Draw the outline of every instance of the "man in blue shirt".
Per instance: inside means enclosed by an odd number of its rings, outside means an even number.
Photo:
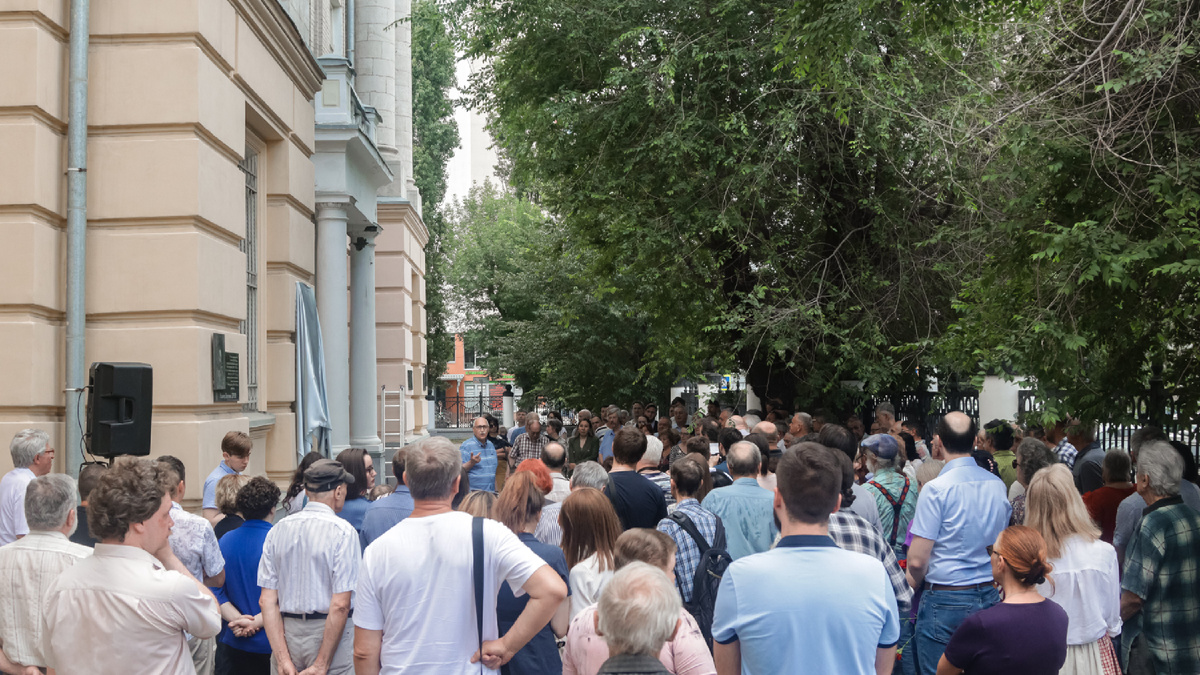
[[[394,491],[370,504],[365,512],[359,533],[363,550],[376,539],[412,513],[415,505],[408,487],[405,483],[403,475],[406,453],[410,446],[396,450],[392,459],[392,471],[397,483]]]
[[[230,431],[224,437],[221,444],[223,461],[211,472],[204,482],[202,504],[202,514],[212,525],[220,519],[221,513],[216,504],[216,486],[220,479],[227,475],[244,472],[247,466],[252,448],[252,441],[246,433],[239,431]]]
[[[972,454],[977,430],[974,422],[964,413],[955,411],[943,416],[934,443],[934,453],[941,445],[947,462],[939,476],[922,487],[911,527],[913,540],[908,553],[907,566],[909,582],[914,589],[925,588],[914,630],[918,665],[923,675],[934,675],[949,638],[967,616],[1000,602],[998,594],[992,583],[991,559],[986,549],[1007,525],[1012,511],[1002,479],[976,464]]]
[[[613,406],[602,411],[605,422],[607,426],[597,434],[600,440],[599,457],[601,462],[613,456],[613,444],[615,433],[619,427],[619,418],[617,409]]]
[[[259,607],[261,590],[257,582],[257,573],[265,540],[272,526],[270,520],[280,496],[280,489],[269,479],[260,476],[252,478],[237,494],[237,509],[245,517],[245,524],[221,537],[219,545],[226,562],[224,586],[215,590],[225,625],[218,638],[215,660],[215,675],[266,675],[272,671],[270,662],[271,650]]]
[[[469,471],[470,490],[476,490],[495,491],[496,472],[498,463],[497,451],[493,443],[488,439],[489,425],[487,420],[481,416],[474,420],[472,425],[473,437],[463,442],[460,446],[463,468]]]
[[[523,411],[516,411],[514,418],[515,424],[513,428],[509,430],[507,439],[510,444],[515,443],[516,438],[525,432],[524,424],[527,418],[527,413]]]
[[[707,495],[703,502],[704,509],[720,518],[724,525],[727,539],[727,550],[734,560],[753,554],[769,550],[778,531],[773,516],[775,498],[772,492],[761,488],[757,481],[761,460],[760,451],[754,443],[740,440],[731,447],[727,456],[727,465],[734,480],[732,485],[714,490]]]
[[[900,631],[896,599],[882,563],[871,557],[839,548],[828,535],[829,518],[840,506],[842,471],[836,451],[814,443],[802,443],[785,452],[779,464],[772,507],[781,524],[783,537],[774,550],[733,561],[723,576],[714,609],[713,633],[715,665],[720,674],[773,675],[780,673],[890,673],[895,661],[895,649]]]

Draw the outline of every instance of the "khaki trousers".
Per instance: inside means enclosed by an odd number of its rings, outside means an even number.
[[[284,634],[289,653],[297,673],[312,665],[318,655],[324,634],[325,620],[317,619],[300,619],[284,617]],[[328,675],[353,675],[353,620],[348,618],[341,638],[329,666]],[[273,672],[279,673],[274,654],[271,660]]]
[[[188,644],[192,659],[197,675],[214,675],[215,661],[215,638],[202,639],[194,636],[188,641]]]

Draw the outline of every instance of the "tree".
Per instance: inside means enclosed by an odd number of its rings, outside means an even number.
[[[423,220],[429,232],[429,241],[426,247],[426,327],[429,382],[434,382],[444,371],[446,362],[453,358],[453,335],[447,331],[446,322],[444,245],[447,227],[440,207],[445,195],[447,178],[446,166],[459,141],[457,126],[453,118],[453,105],[448,93],[455,83],[454,48],[449,38],[441,11],[435,2],[421,1],[413,4],[412,17],[413,107],[413,151],[414,179],[423,197]]]
[[[1200,409],[1200,379],[1192,345],[1200,320],[1200,146],[1200,6],[1195,2],[1106,0],[1086,3],[1056,3],[996,35],[995,45],[1009,56],[1005,69],[998,69],[994,98],[977,112],[991,124],[959,139],[966,151],[982,158],[976,195],[989,220],[988,257],[978,277],[968,281],[955,305],[959,318],[941,345],[944,355],[965,372],[1012,372],[1031,376],[1042,397],[1052,403],[1049,415],[1134,421],[1129,399],[1144,392],[1157,375],[1186,420]],[[1144,415],[1164,423],[1164,409],[1150,409]]]
[[[474,187],[463,201],[456,201],[446,213],[452,231],[449,250],[449,275],[452,303],[464,311],[459,323],[473,344],[487,345],[491,374],[511,373],[529,396],[543,396],[567,405],[580,406],[666,391],[674,376],[642,369],[647,347],[642,329],[646,312],[612,294],[592,294],[585,264],[560,222],[547,216],[538,205],[489,183]]]
[[[872,390],[910,379],[949,320],[962,257],[971,253],[937,238],[953,213],[934,177],[945,171],[946,156],[930,152],[907,117],[863,106],[839,107],[822,89],[779,64],[777,5],[749,0],[697,4],[688,0],[516,0],[500,5],[474,0],[452,0],[449,5],[466,56],[488,60],[469,88],[474,103],[490,115],[492,134],[511,162],[511,179],[518,188],[536,193],[542,206],[556,216],[583,269],[578,281],[579,304],[614,295],[635,306],[645,371],[684,376],[735,365],[745,369],[760,394],[807,398],[838,396],[840,379],[865,379]]]

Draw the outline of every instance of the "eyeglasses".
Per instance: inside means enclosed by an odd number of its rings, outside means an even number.
[[[993,555],[994,553],[994,546],[992,545],[986,545],[985,549],[989,555]]]

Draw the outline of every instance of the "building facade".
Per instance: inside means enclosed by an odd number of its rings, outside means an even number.
[[[297,283],[315,286],[321,329],[333,453],[353,443],[381,451],[385,431],[415,436],[425,433],[424,247],[428,239],[412,174],[411,62],[406,0],[271,0],[109,0],[91,3],[88,96],[85,362],[146,362],[154,368],[152,454],[174,454],[189,468],[188,505],[196,506],[203,477],[221,460],[220,440],[230,429],[249,432],[256,443],[249,471],[288,480],[305,445],[297,436]],[[75,473],[83,454],[65,444],[66,178],[68,0],[11,0],[0,7],[0,230],[11,261],[0,274],[0,365],[8,377],[0,392],[0,440],[30,425],[50,432],[61,470]],[[214,335],[238,358],[236,399],[214,393]],[[389,429],[379,420],[380,391],[386,387],[404,401]],[[0,469],[7,470],[10,458],[0,452]]]

